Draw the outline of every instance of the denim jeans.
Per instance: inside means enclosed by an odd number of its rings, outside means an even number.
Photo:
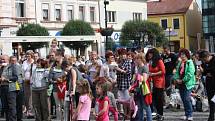
[[[144,98],[142,94],[138,94],[134,96],[138,96],[136,97],[135,98],[135,102],[138,107],[137,116],[136,114],[135,121],[144,121],[144,113],[143,108],[146,112],[146,117],[147,121],[152,121],[152,114],[151,110],[150,105],[146,105],[144,99]]]
[[[180,95],[184,106],[185,114],[185,115],[187,118],[192,117],[193,109],[192,109],[191,94],[192,89],[188,90],[185,86],[184,88],[185,85],[184,84],[183,88],[179,88]]]
[[[167,96],[170,96],[171,92],[171,90],[170,86],[171,86],[174,75],[170,74],[172,75],[165,75],[165,89],[167,89],[166,92]]]

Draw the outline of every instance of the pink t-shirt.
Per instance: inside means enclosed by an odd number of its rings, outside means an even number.
[[[80,113],[78,115],[77,120],[89,120],[90,117],[91,105],[92,102],[90,98],[86,93],[85,95],[81,95],[79,98],[79,102],[82,103],[82,108],[81,106]]]
[[[104,102],[107,101],[108,101],[108,103],[107,111],[105,112],[101,115],[96,118],[96,121],[109,121],[109,115],[108,114],[109,110],[108,109],[109,109],[109,105],[110,105],[108,96],[107,96],[102,99],[97,99],[97,101],[99,104],[99,112],[103,109],[104,105]]]

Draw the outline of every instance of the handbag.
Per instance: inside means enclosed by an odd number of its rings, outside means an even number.
[[[152,94],[150,90],[149,79],[145,82],[143,80],[142,85],[142,93],[144,97],[144,102],[145,100],[146,105],[148,105],[152,104]]]
[[[148,95],[146,94],[150,94],[150,92],[149,85],[145,82],[143,81],[141,85],[140,84],[141,87],[143,96]]]

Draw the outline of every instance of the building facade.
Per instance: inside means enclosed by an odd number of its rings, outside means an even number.
[[[159,0],[157,1],[153,1],[147,2],[148,16],[148,20],[159,24],[164,30],[165,34],[168,39],[171,50],[176,52],[181,48],[186,48],[191,50],[192,51],[196,51],[199,47],[201,43],[201,39],[199,39],[199,34],[201,37],[201,12],[198,5],[195,0]]]
[[[82,20],[90,23],[93,28],[95,32],[96,40],[98,43],[97,47],[100,55],[104,55],[104,42],[105,38],[96,32],[100,28],[105,28],[105,19],[104,0],[44,0],[8,0],[6,1],[0,1],[0,26],[1,36],[5,37],[10,36],[16,36],[16,32],[21,24],[26,23],[36,23],[47,28],[49,30],[50,36],[59,36],[65,24],[70,20]],[[107,0],[110,2],[107,6],[107,21],[108,27],[113,27],[115,31],[114,32],[111,37],[116,41],[119,41],[120,35],[120,31],[125,21],[132,20],[137,20],[135,19],[143,20],[147,19],[147,5],[145,0]]]
[[[206,48],[211,52],[215,53],[215,1],[213,0],[202,0],[202,19],[203,34],[204,34],[203,36],[206,44]]]

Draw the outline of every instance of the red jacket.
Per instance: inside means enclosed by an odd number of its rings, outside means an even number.
[[[149,66],[149,72],[152,73],[156,73],[160,71],[162,71],[162,74],[157,76],[152,76],[151,78],[153,82],[153,86],[157,88],[165,88],[165,66],[162,60],[160,59],[158,62],[156,67],[154,69],[150,63]]]

